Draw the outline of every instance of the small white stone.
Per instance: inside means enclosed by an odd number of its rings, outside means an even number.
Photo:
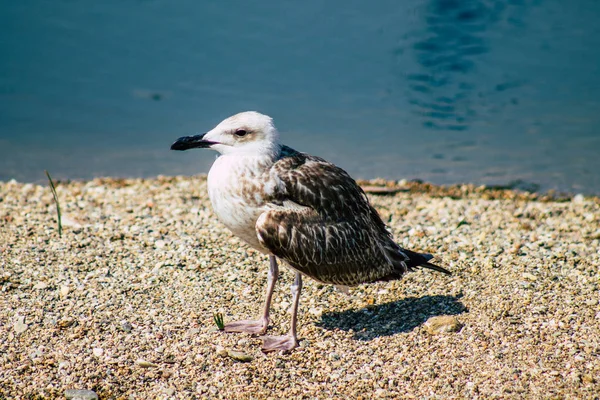
[[[93,348],[93,355],[97,357],[102,357],[104,353],[104,350],[101,348]]]
[[[222,357],[224,357],[228,355],[227,351],[224,347],[220,346],[216,346],[215,351],[216,354]]]
[[[526,272],[522,274],[522,276],[523,278],[528,280],[531,281],[536,281],[537,279],[537,277],[530,273]]]
[[[98,396],[97,395],[94,391],[88,390],[81,390],[69,389],[65,391],[65,395],[66,399],[73,400],[98,400]]]
[[[321,316],[323,311],[322,308],[318,308],[314,307],[312,308],[310,308],[309,311],[311,314],[318,317]]]
[[[41,358],[43,354],[43,350],[40,348],[37,349],[30,353],[29,357],[33,360],[35,359],[39,359]]]
[[[60,289],[60,296],[62,297],[66,297],[70,293],[70,289],[68,285],[62,285]]]
[[[575,195],[572,200],[573,203],[577,203],[579,204],[584,202],[584,195],[580,193]]]
[[[151,362],[147,361],[143,359],[137,359],[135,363],[139,366],[143,368],[154,368],[158,366],[158,365]]]
[[[32,288],[38,290],[43,290],[47,288],[48,286],[49,285],[45,282],[39,282]]]
[[[62,227],[63,226],[75,228],[81,228],[82,226],[79,222],[74,219],[64,215],[62,215],[61,220]]]
[[[166,242],[163,240],[159,240],[161,239],[157,240],[156,240],[154,244],[157,249],[160,249],[165,247],[166,246]]]
[[[13,326],[15,333],[20,334],[24,332],[28,329],[28,325],[25,322],[25,317],[23,316],[19,316],[15,322]]]

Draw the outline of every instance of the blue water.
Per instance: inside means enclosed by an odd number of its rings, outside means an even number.
[[[539,184],[541,188],[600,194],[600,2],[593,0],[566,2],[562,0],[404,0],[306,2],[121,0],[117,1],[23,0],[0,2],[0,180],[41,181],[46,168],[58,179],[84,179],[96,176],[143,176],[206,173],[215,156],[211,151],[170,152],[169,145],[179,136],[206,131],[228,115],[245,110],[257,110],[273,116],[287,145],[330,159],[357,177],[416,178],[441,183],[505,184],[518,180]]]

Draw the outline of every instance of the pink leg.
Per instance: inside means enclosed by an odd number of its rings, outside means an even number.
[[[268,275],[267,291],[265,305],[262,317],[257,320],[246,320],[229,323],[225,325],[224,330],[227,332],[243,332],[262,335],[266,332],[269,322],[269,314],[272,297],[274,290],[275,284],[277,280],[279,271],[277,261],[274,256],[269,256],[270,264]]]
[[[302,288],[302,278],[300,273],[296,273],[294,282],[291,289],[293,300],[291,323],[290,330],[288,335],[280,336],[263,336],[263,347],[262,349],[264,353],[275,351],[289,351],[298,346],[297,331],[297,315],[301,290]]]

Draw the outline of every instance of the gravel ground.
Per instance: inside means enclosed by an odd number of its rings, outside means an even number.
[[[243,245],[216,221],[207,197],[205,177],[160,177],[148,180],[97,179],[89,182],[60,183],[57,188],[63,213],[63,235],[59,238],[53,197],[47,186],[6,182],[0,184],[0,398],[64,398],[67,389],[93,390],[101,399],[206,398],[599,398],[600,386],[600,198],[546,196],[470,186],[440,187],[406,182],[397,194],[369,195],[400,243],[412,249],[434,253],[438,263],[454,272],[452,278],[425,270],[410,274],[402,281],[354,287],[348,296],[329,286],[306,279],[300,306],[300,348],[288,354],[261,354],[260,339],[244,334],[226,334],[217,330],[212,316],[221,311],[226,321],[257,316],[263,301],[268,264],[265,257]],[[291,273],[284,270],[275,294],[271,332],[288,331]],[[376,181],[367,184],[395,188],[395,183]]]

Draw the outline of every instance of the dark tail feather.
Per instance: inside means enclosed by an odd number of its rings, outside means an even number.
[[[424,253],[419,253],[404,249],[394,246],[393,248],[389,247],[385,247],[386,254],[394,266],[396,267],[394,271],[388,275],[378,279],[382,281],[387,281],[399,279],[407,272],[419,267],[425,268],[446,274],[451,276],[451,272],[441,267],[429,262],[434,257],[430,254]],[[406,256],[408,256],[408,260],[406,260]]]
[[[427,262],[428,263],[421,264],[420,267],[422,267],[433,270],[439,272],[449,275],[452,275],[452,273],[444,268],[441,267],[431,263]]]
[[[409,250],[403,249],[403,252],[411,259],[408,263],[409,268],[422,267],[449,275],[452,275],[451,272],[439,266],[429,262],[429,260],[433,259],[433,255],[426,253],[417,253]]]

